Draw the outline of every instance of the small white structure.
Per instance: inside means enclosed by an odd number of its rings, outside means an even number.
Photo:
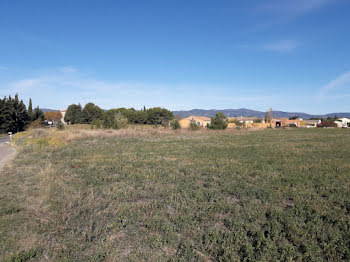
[[[65,109],[61,109],[60,111],[62,115],[61,121],[63,124],[67,124],[66,123],[64,120],[65,115],[67,110]]]
[[[350,119],[348,118],[340,118],[334,121],[338,126],[340,128],[345,128],[350,127]]]
[[[309,128],[316,128],[317,126],[317,125],[321,123],[321,120],[306,120],[304,121],[305,125],[304,127]]]
[[[8,132],[10,139],[11,143],[13,139],[13,135],[12,132]]]

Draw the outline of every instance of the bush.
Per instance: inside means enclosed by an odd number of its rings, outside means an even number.
[[[296,124],[290,124],[287,126],[294,128],[298,127],[297,126]]]
[[[170,123],[170,124],[172,128],[172,129],[177,130],[175,129],[180,129],[181,127],[179,122],[176,118],[174,121],[173,119]]]
[[[190,125],[190,130],[193,131],[199,130],[199,127],[195,122],[191,122]]]
[[[333,122],[335,121],[325,120],[321,122],[321,123],[316,126],[318,127],[338,127],[336,123]]]
[[[104,127],[104,121],[100,119],[94,119],[91,123],[91,128],[94,129],[94,128],[99,129]]]
[[[227,117],[222,113],[217,113],[215,117],[213,118],[211,118],[211,124],[208,125],[208,128],[213,129],[222,130],[227,128],[228,122]]]
[[[115,116],[113,126],[114,129],[120,129],[126,127],[128,123],[128,119],[120,112],[118,112]]]
[[[56,128],[59,130],[64,130],[65,127],[63,123],[61,122],[63,121],[58,121],[56,125]]]
[[[34,120],[36,121],[31,122],[29,126],[28,125],[28,129],[35,129],[44,127],[44,126],[41,119],[40,118],[38,119]]]

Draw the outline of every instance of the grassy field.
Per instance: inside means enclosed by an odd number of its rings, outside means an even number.
[[[36,130],[16,137],[19,150],[17,158],[0,176],[0,256],[3,261],[274,261],[350,261],[350,130],[332,129],[304,129],[249,131],[212,131],[186,132],[160,131],[149,129],[149,131],[89,131],[67,130],[60,133]]]

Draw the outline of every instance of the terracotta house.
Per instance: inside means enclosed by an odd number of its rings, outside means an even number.
[[[192,122],[196,123],[198,126],[203,127],[207,127],[207,125],[211,123],[211,118],[203,116],[190,116],[186,118],[184,118],[180,120],[179,121],[181,128],[189,128],[191,123]]]

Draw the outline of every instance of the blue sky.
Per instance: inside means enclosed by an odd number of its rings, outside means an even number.
[[[198,108],[210,109],[239,108],[262,110],[269,108],[288,111],[302,111],[311,113],[350,112],[350,2],[346,0],[250,0],[242,1],[200,0],[96,1],[81,0],[39,1],[2,0],[0,6],[0,96],[18,93],[27,102],[31,96],[34,104],[46,108],[64,108],[73,102],[84,104],[91,101],[106,109],[118,107],[132,107],[136,108],[160,106],[174,110]]]

